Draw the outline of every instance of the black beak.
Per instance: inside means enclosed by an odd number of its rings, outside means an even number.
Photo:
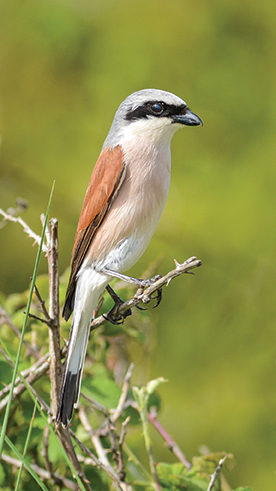
[[[199,125],[203,126],[203,123],[201,119],[195,114],[188,109],[187,108],[183,114],[173,115],[173,117],[172,118],[174,123],[185,124],[183,125],[194,126]]]

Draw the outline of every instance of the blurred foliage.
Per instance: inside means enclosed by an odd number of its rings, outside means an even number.
[[[23,217],[34,230],[41,231],[39,216],[45,210],[52,182],[56,180],[51,216],[58,216],[60,227],[60,259],[62,272],[68,266],[78,218],[88,180],[117,107],[128,94],[142,88],[153,87],[171,91],[182,97],[204,122],[204,128],[186,128],[175,137],[172,147],[172,182],[167,206],[154,238],[141,261],[133,268],[132,273],[140,277],[148,262],[162,254],[164,260],[159,269],[161,274],[171,268],[173,257],[180,261],[196,254],[204,263],[195,277],[186,277],[164,292],[164,301],[151,317],[157,326],[154,351],[149,358],[146,352],[141,366],[136,364],[135,376],[138,384],[161,375],[171,381],[160,389],[165,403],[161,418],[170,433],[175,434],[188,456],[194,455],[202,442],[214,451],[223,449],[234,454],[238,464],[231,475],[232,485],[249,484],[256,490],[275,489],[275,435],[276,431],[275,356],[275,261],[276,228],[273,224],[276,209],[275,124],[276,95],[275,84],[276,7],[272,0],[249,2],[232,1],[146,0],[78,0],[21,1],[13,0],[0,4],[1,121],[0,208],[14,207],[19,195],[30,203]],[[0,251],[1,263],[0,289],[7,294],[25,290],[32,272],[35,250],[15,223],[1,229]],[[165,451],[158,446],[158,460],[164,460]],[[41,272],[46,272],[46,262],[41,267]]]
[[[223,470],[227,472],[233,469],[234,463],[232,455],[223,453],[209,453],[203,448],[202,455],[194,457],[191,464],[155,462],[148,414],[153,408],[155,415],[160,410],[161,402],[160,397],[156,392],[165,381],[160,377],[139,388],[128,386],[128,392],[117,420],[111,418],[118,409],[129,363],[127,351],[122,349],[128,338],[134,338],[136,345],[146,346],[147,340],[146,336],[137,338],[133,333],[136,329],[145,334],[145,325],[148,331],[150,320],[146,325],[141,319],[141,310],[136,312],[120,328],[120,343],[116,346],[116,335],[107,335],[104,326],[94,332],[91,338],[84,372],[80,402],[74,413],[70,428],[81,442],[97,458],[101,458],[98,448],[99,444],[118,473],[118,444],[120,438],[124,463],[124,467],[119,467],[125,476],[125,481],[131,485],[123,489],[144,490],[155,490],[156,474],[163,491],[207,491],[215,471],[216,475],[212,490],[217,491],[231,491],[223,475],[216,470],[223,459]],[[13,400],[9,416],[8,437],[17,452],[15,460],[14,452],[5,445],[0,466],[0,482],[2,490],[15,489],[34,491],[42,487],[40,476],[46,489],[55,491],[57,484],[60,489],[72,489],[73,482],[62,448],[58,443],[54,429],[49,434],[47,423],[47,414],[43,417],[41,401],[50,406],[50,381],[48,372],[44,372],[32,385],[36,391],[36,401],[27,389]],[[8,361],[16,358],[19,339],[15,334],[11,343],[10,336],[18,322],[18,313],[22,314],[22,305],[30,293],[27,291],[21,294],[13,295],[2,298],[0,321],[0,339],[1,351],[0,356],[1,376],[0,399],[0,423],[2,423],[8,391],[6,387],[11,378],[11,367]],[[27,334],[24,338],[23,356],[19,368],[20,372],[35,365],[38,371],[38,361],[44,362],[45,349],[48,345],[48,328],[33,316],[39,315],[40,307],[37,301],[33,299]],[[93,490],[107,490],[115,489],[109,474],[100,466],[96,466],[83,460],[86,454],[81,446],[74,441],[80,462]],[[13,459],[20,463],[19,457],[26,458],[28,464],[32,466],[36,481],[25,468],[19,476],[19,466]],[[80,413],[83,409],[91,427],[90,433],[81,420]],[[99,430],[98,446],[93,447],[91,434],[96,435]],[[57,481],[42,474],[51,468]],[[46,275],[37,278],[37,286],[42,287],[41,294]],[[140,463],[137,454],[143,447],[143,456]],[[251,488],[240,488],[240,491],[250,491]],[[61,481],[69,478],[70,483]],[[109,347],[113,347],[112,356]],[[106,435],[103,431],[107,427]]]

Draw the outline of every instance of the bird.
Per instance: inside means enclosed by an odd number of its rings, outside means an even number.
[[[171,155],[170,146],[173,135],[181,127],[203,125],[201,119],[189,109],[185,101],[172,93],[157,89],[143,89],[130,94],[119,106],[93,171],[86,193],[83,206],[79,220],[71,258],[71,270],[63,312],[63,316],[67,322],[73,311],[72,322],[66,358],[63,369],[56,420],[56,425],[60,423],[66,428],[70,422],[79,399],[81,381],[93,313],[97,306],[100,296],[113,278],[119,278],[141,286],[145,285],[143,281],[122,274],[138,261],[147,247],[161,217],[166,202],[169,189],[171,169]]]

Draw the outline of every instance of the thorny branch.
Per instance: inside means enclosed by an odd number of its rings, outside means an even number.
[[[20,217],[16,217],[12,215],[5,212],[0,208],[0,213],[4,218],[4,219],[1,223],[9,221],[18,223],[23,227],[23,231],[28,234],[29,237],[33,238],[35,242],[33,243],[38,243],[36,244],[40,245],[41,239],[41,237],[31,230],[31,229],[24,220]],[[43,242],[42,247],[43,252],[47,253],[48,251],[48,245]]]
[[[158,290],[164,286],[169,284],[172,280],[182,274],[187,273],[193,274],[190,271],[202,265],[202,262],[194,256],[190,257],[192,258],[187,259],[184,263],[180,264],[175,259],[176,268],[157,280],[148,287],[142,291],[141,291],[140,287],[134,297],[121,304],[118,309],[117,313],[122,315],[126,313],[129,309],[142,303],[145,304],[149,303],[152,295]],[[92,321],[91,326],[91,330],[93,330],[109,321],[102,315]]]
[[[15,208],[13,207],[8,208],[7,212],[6,213],[8,217],[13,216],[11,217],[15,217],[17,216],[28,208],[28,201],[19,197],[16,200],[16,206]],[[5,218],[0,222],[0,229],[4,227],[8,222],[9,220]],[[1,139],[0,142],[1,144]]]

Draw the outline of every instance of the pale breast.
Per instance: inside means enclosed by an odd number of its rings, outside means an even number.
[[[170,149],[169,145],[158,146],[139,144],[141,142],[132,140],[132,144],[126,143],[123,148],[127,167],[125,179],[118,193],[97,232],[93,240],[84,265],[93,264],[97,267],[101,264],[118,271],[124,271],[137,261],[146,248],[152,236],[161,217],[167,198],[170,179]]]

